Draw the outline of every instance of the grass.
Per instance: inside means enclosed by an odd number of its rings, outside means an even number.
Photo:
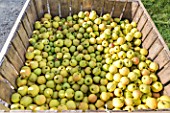
[[[170,7],[169,3],[170,5],[170,0],[141,0],[143,3],[148,12],[151,16],[159,31],[163,37],[169,48],[170,50]]]

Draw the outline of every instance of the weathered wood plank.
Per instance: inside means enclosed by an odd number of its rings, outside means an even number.
[[[16,84],[16,80],[18,76],[18,74],[14,67],[13,67],[7,59],[8,58],[4,58],[4,60],[1,67],[0,68],[0,74],[9,81],[14,88],[17,88]]]
[[[145,39],[151,30],[152,28],[152,26],[149,20],[148,20],[144,26],[141,32],[142,32],[143,36],[142,34],[142,41]]]
[[[0,104],[0,110],[9,111],[10,109],[2,104]]]
[[[132,3],[134,2],[128,2],[126,6],[125,10],[123,14],[123,17],[121,17],[127,19],[132,20],[132,10],[129,9],[132,9]]]
[[[21,67],[24,65],[24,64],[19,56],[17,52],[13,46],[14,45],[10,45],[6,54],[6,55],[8,59],[15,68],[17,72],[19,72]],[[24,56],[24,55],[23,54],[23,56]]]
[[[69,14],[69,6],[70,0],[60,0],[61,8],[61,16],[63,17],[67,17]]]
[[[58,16],[59,14],[59,5],[58,7],[59,3],[59,0],[49,0],[50,10],[52,16]]]
[[[165,86],[164,89],[164,94],[168,95],[169,97],[170,95],[170,89],[169,91],[170,87],[170,84],[169,84]]]
[[[0,75],[0,90],[1,88],[0,94],[0,98],[4,101],[10,104],[11,103],[10,99],[11,95],[14,91],[9,85],[5,79]],[[0,106],[0,110],[1,109],[4,108],[5,106],[4,107]],[[1,108],[1,107],[2,107],[2,108]]]
[[[33,30],[33,26],[34,22],[35,18],[34,20],[35,17],[32,15],[35,15],[36,12],[32,12],[31,7],[31,5],[29,5],[27,9],[26,14],[28,18],[29,23],[31,28],[31,30]]]
[[[158,72],[158,75],[160,80],[162,84],[166,84],[170,79],[170,75],[169,77],[170,73],[170,70],[169,72],[170,68],[170,63],[168,63],[165,67]]]
[[[14,38],[13,37],[12,44],[14,45],[15,49],[18,53],[23,62],[25,61],[25,59],[24,55],[26,51],[26,48],[24,46],[17,33],[16,34]],[[19,46],[19,47],[18,48],[18,46]]]
[[[31,11],[33,14],[33,20],[34,18],[33,22],[35,22],[38,18],[37,13],[34,2],[32,1],[34,0],[31,0],[30,5]]]
[[[158,36],[154,29],[152,29],[146,37],[142,44],[143,47],[147,49],[149,49],[153,43],[158,37]]]
[[[153,60],[159,53],[163,48],[163,46],[159,39],[157,39],[153,44],[149,50],[149,55],[147,57]]]
[[[141,31],[145,24],[147,20],[147,16],[143,13],[138,23],[137,29],[140,31]]]
[[[82,1],[83,0],[72,0],[72,14],[78,14],[78,13],[80,10],[80,5]]]
[[[94,1],[90,0],[83,0],[82,6],[82,10],[85,11],[90,11],[93,3],[92,2]]]
[[[27,15],[25,15],[23,21],[22,19],[23,28],[24,26],[26,33],[27,31],[28,38],[30,38],[32,34],[32,30],[30,26],[30,24],[28,20]]]
[[[137,11],[134,17],[133,16],[133,21],[137,22],[137,24],[140,19],[144,11],[143,11],[142,7],[139,6]]]
[[[131,8],[131,16],[132,20],[133,18],[137,12],[138,6],[139,8],[139,3],[137,2],[132,2],[131,5],[132,5]]]
[[[35,6],[37,13],[37,14],[39,18],[40,19],[43,15],[44,14],[43,3],[38,0],[34,0]]]
[[[22,24],[21,23],[18,30],[18,34],[23,43],[26,49],[28,47],[29,43],[28,44],[29,40],[28,42],[28,36]]]
[[[153,60],[159,64],[159,69],[163,68],[165,64],[166,64],[170,61],[170,57],[168,55],[167,51],[163,49],[157,56],[157,57]]]
[[[109,13],[109,15],[112,11],[113,6],[114,8],[115,2],[116,1],[111,1],[105,0],[104,3],[105,1],[104,6],[104,14]]]
[[[47,0],[42,0],[41,3],[42,1],[42,5],[44,13],[48,13],[47,2]]]
[[[113,14],[113,17],[120,17],[121,14],[124,6],[125,2],[120,2],[116,1]]]
[[[101,14],[102,8],[104,5],[104,1],[106,0],[100,0],[100,3],[98,0],[94,0],[93,5],[93,10],[95,10],[99,16]]]

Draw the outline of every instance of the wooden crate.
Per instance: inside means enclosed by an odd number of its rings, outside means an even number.
[[[25,60],[24,55],[29,44],[28,40],[32,34],[33,28],[33,23],[37,20],[43,16],[43,14],[48,12],[52,14],[53,16],[58,15],[62,17],[66,17],[67,15],[71,15],[77,13],[81,10],[92,10],[92,9],[96,10],[99,15],[106,13],[110,13],[114,17],[119,17],[120,15],[125,18],[132,20],[138,23],[137,28],[143,33],[142,40],[143,41],[142,46],[150,51],[148,57],[159,64],[159,71],[157,74],[161,82],[163,83],[164,87],[163,93],[170,96],[170,54],[169,50],[164,41],[162,37],[158,31],[149,15],[140,0],[128,0],[127,5],[125,0],[27,0],[14,25],[1,52],[0,55],[0,100],[1,98],[0,110],[8,111],[9,109],[7,106],[11,105],[10,98],[11,94],[14,92],[17,87],[16,84],[16,79],[18,75],[20,69],[24,64]],[[135,113],[142,113],[146,112],[153,113],[159,112],[160,113],[169,113],[169,110],[164,110],[154,111],[149,110],[145,111],[135,111]],[[105,112],[104,110],[99,112]],[[121,113],[121,111],[118,112]],[[29,112],[31,111],[26,111]]]

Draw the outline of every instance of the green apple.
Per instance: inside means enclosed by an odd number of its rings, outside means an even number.
[[[153,92],[160,92],[163,88],[163,86],[160,82],[156,81],[157,82],[153,82],[151,86],[151,88]]]

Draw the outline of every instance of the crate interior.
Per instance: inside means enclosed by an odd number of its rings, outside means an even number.
[[[18,76],[20,68],[24,65],[25,59],[24,55],[29,44],[29,41],[28,41],[32,34],[34,22],[42,17],[44,13],[50,12],[54,16],[58,15],[62,17],[66,17],[68,15],[72,15],[77,13],[81,10],[85,11],[85,9],[89,11],[93,9],[96,10],[99,15],[105,14],[106,13],[110,13],[114,17],[119,17],[123,13],[123,18],[129,19],[138,23],[137,28],[143,33],[142,40],[142,46],[149,50],[148,58],[156,61],[159,65],[159,71],[157,74],[161,82],[163,83],[164,87],[163,93],[170,96],[170,90],[168,90],[170,87],[170,70],[170,58],[169,51],[163,39],[157,30],[151,19],[142,4],[139,0],[128,0],[127,5],[125,0],[120,0],[116,1],[112,0],[57,0],[30,0],[22,19],[18,27],[10,44],[7,52],[1,65],[0,70],[0,97],[2,101],[6,105],[11,105],[10,98],[11,94],[17,89],[16,83],[16,79]],[[10,110],[4,106],[5,105],[0,104],[0,110]],[[125,4],[126,6],[124,12],[122,13]]]

